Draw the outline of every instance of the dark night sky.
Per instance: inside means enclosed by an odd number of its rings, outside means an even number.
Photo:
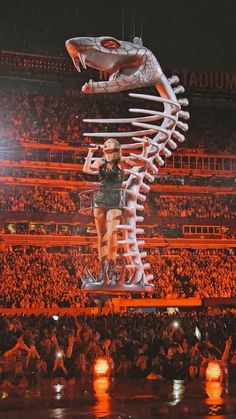
[[[144,45],[153,51],[163,67],[168,68],[197,69],[218,71],[222,70],[235,72],[236,68],[236,32],[235,28],[236,8],[236,0],[142,0],[122,0],[118,1],[108,0],[91,1],[87,0],[7,0],[1,5],[0,24],[0,49],[67,56],[64,46],[65,40],[73,36],[108,35],[121,39],[122,10],[124,14],[126,33],[125,39],[129,40],[132,18],[135,17],[137,35],[139,35],[141,19],[143,23],[143,33]]]

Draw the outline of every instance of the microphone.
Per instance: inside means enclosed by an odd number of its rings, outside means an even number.
[[[100,144],[96,144],[92,143],[90,144],[80,143],[80,146],[89,148],[98,147],[98,149],[103,149],[104,146]]]

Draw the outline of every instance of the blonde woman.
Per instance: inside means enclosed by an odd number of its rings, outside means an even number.
[[[127,164],[121,156],[120,144],[116,139],[110,138],[104,143],[103,150],[103,156],[92,163],[92,159],[94,152],[98,150],[100,146],[95,146],[89,149],[84,165],[83,170],[86,173],[99,175],[100,183],[100,189],[94,193],[94,214],[98,240],[98,253],[101,265],[99,280],[106,279],[106,275],[103,279],[105,270],[109,273],[110,280],[115,280],[114,273],[115,261],[117,254],[117,233],[116,226],[120,223],[122,215],[122,194],[120,190],[124,179],[124,168]]]
[[[98,252],[101,265],[99,280],[115,282],[117,277],[114,272],[115,266],[115,261],[117,254],[117,231],[116,226],[120,224],[122,213],[122,209],[124,206],[124,195],[120,191],[124,178],[124,169],[131,166],[140,165],[140,161],[134,157],[128,157],[122,156],[120,143],[116,139],[110,138],[104,143],[103,150],[103,156],[92,162],[93,153],[98,150],[100,146],[93,146],[88,152],[83,169],[84,173],[99,175],[101,183],[100,188],[94,195],[94,214],[98,240]],[[142,156],[146,157],[148,147],[151,143],[151,139],[147,137],[143,137],[142,149]],[[104,272],[108,272],[109,275],[104,276]]]

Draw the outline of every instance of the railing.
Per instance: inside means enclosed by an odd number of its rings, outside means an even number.
[[[166,160],[165,168],[166,172],[169,168],[171,173],[175,173],[176,169],[180,173],[185,173],[190,171],[194,174],[200,173],[205,174],[213,172],[219,174],[230,172],[236,172],[236,156],[232,154],[219,155],[207,154],[201,154],[196,155],[189,153],[189,155],[183,154],[181,155],[176,153]]]
[[[73,316],[88,315],[100,315],[102,314],[107,315],[113,313],[121,314],[126,312],[130,308],[137,309],[137,310],[141,309],[145,311],[146,308],[168,308],[177,307],[187,308],[191,307],[196,308],[216,308],[224,307],[222,308],[230,307],[234,308],[236,305],[236,297],[222,298],[205,298],[203,299],[194,297],[190,298],[127,298],[112,298],[110,307],[72,307],[64,308],[60,307],[42,308],[8,308],[0,307],[0,314],[5,316],[20,315],[24,314],[27,315],[40,315],[51,316],[56,315],[60,316],[69,315]]]
[[[0,241],[3,246],[8,245],[36,246],[43,247],[61,247],[87,246],[90,248],[97,245],[97,236],[76,236],[46,235],[4,234],[0,234]],[[166,238],[154,237],[150,238],[148,236],[145,240],[145,248],[168,247],[168,248],[205,249],[209,249],[236,248],[236,239],[216,238],[218,237],[208,238],[172,238],[174,237]]]
[[[50,148],[45,148],[25,147],[24,145],[23,149],[11,150],[4,150],[3,146],[0,151],[0,158],[1,164],[9,167],[14,166],[21,166],[30,167],[35,164],[39,167],[52,167],[57,168],[62,167],[68,170],[77,170],[82,171],[83,165],[80,160],[84,158],[86,152],[85,148],[78,148],[74,150],[70,148],[59,149],[55,146]],[[191,175],[209,176],[214,175],[223,176],[232,176],[236,174],[236,156],[232,154],[225,154],[220,156],[211,154],[194,155],[176,153],[166,160],[165,166],[160,169],[160,174]]]

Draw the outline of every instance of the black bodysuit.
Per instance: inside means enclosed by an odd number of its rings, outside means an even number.
[[[111,163],[112,165],[109,171],[107,167],[109,162],[105,161],[100,168],[99,173],[99,178],[101,182],[100,188],[94,195],[94,200],[96,207],[100,207],[106,209],[119,208],[123,208],[123,194],[121,188],[124,179],[124,175],[122,171],[118,165],[120,160],[116,160]]]

